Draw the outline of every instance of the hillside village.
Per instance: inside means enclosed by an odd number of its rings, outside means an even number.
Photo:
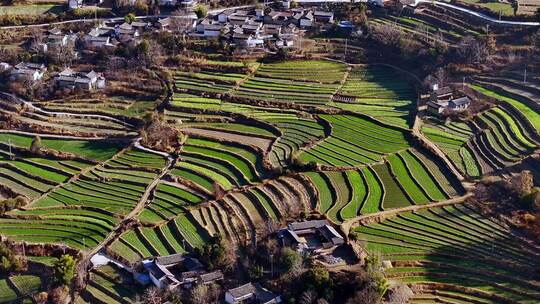
[[[139,303],[150,304],[209,303],[373,304],[424,303],[524,304],[540,302],[540,51],[540,4],[529,0],[489,1],[277,1],[273,2],[165,0],[155,1],[103,1],[71,0],[59,2],[11,2],[0,5],[0,168],[0,303]]]

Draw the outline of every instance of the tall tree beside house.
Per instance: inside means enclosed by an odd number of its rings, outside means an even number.
[[[58,283],[65,285],[69,284],[73,278],[75,273],[75,268],[76,262],[72,256],[66,254],[61,256],[55,264],[54,269],[56,279]]]
[[[202,5],[197,5],[197,6],[194,10],[194,12],[199,19],[206,17],[208,13],[208,8],[206,6]]]

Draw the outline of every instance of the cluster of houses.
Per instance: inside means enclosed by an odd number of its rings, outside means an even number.
[[[172,290],[179,288],[189,289],[197,285],[206,285],[221,282],[224,278],[223,274],[220,270],[208,272],[205,269],[201,262],[197,259],[188,255],[182,254],[174,254],[167,256],[163,256],[145,260],[142,263],[146,272],[136,275],[137,281],[145,286],[150,282],[158,288]],[[225,302],[229,304],[247,303],[260,304],[276,304],[282,302],[280,296],[273,293],[259,285],[250,282],[234,288],[227,290],[225,294]]]
[[[439,84],[432,84],[427,103],[427,111],[433,114],[438,115],[442,115],[449,112],[461,112],[469,108],[471,100],[466,96],[455,97],[452,88],[446,86],[439,88]]]
[[[106,88],[106,82],[105,78],[101,73],[97,73],[93,70],[89,72],[78,72],[74,71],[70,68],[65,68],[62,72],[58,73],[54,78],[55,83],[59,89],[78,89],[87,91],[91,91]],[[21,62],[14,66],[2,62],[0,65],[0,72],[7,73],[10,81],[28,81],[34,83],[41,81],[47,71],[47,67],[43,64],[26,62]]]
[[[278,47],[294,47],[294,41],[303,36],[306,30],[316,27],[324,27],[333,24],[334,20],[334,16],[333,12],[329,12],[307,8],[296,8],[277,11],[266,9],[254,9],[226,10],[198,21],[195,27],[190,34],[193,37],[209,39],[220,39],[229,42],[232,46],[252,48],[272,44]]]
[[[150,283],[161,289],[175,290],[179,288],[189,289],[195,286],[222,282],[224,278],[222,271],[207,271],[202,263],[196,258],[188,254],[172,254],[174,255],[156,257],[142,261],[144,272],[134,274],[135,278],[139,283],[146,285]],[[331,253],[339,246],[345,243],[344,238],[325,220],[310,220],[312,221],[294,222],[289,224],[284,228],[278,231],[277,235],[280,245],[292,248],[302,254],[309,253],[332,258]],[[283,303],[280,296],[264,288],[260,284],[249,282],[242,285],[229,289],[225,292],[224,301],[229,304],[245,303],[262,304],[272,304]]]

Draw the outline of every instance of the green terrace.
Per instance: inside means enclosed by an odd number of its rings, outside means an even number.
[[[196,185],[203,191],[210,193],[215,193],[215,185],[219,185],[222,189],[229,190],[235,187],[240,187],[244,185],[257,182],[266,175],[261,155],[254,149],[248,146],[223,142],[219,142],[206,139],[189,137],[181,151],[180,161],[171,172],[171,175],[190,181]]]
[[[42,136],[41,141],[41,146],[44,148],[63,152],[67,152],[90,160],[99,161],[104,161],[110,158],[120,150],[121,146],[117,143],[98,140],[87,140],[65,139]],[[0,135],[0,143],[5,145],[9,144],[22,148],[29,149],[34,138],[34,136],[23,135],[12,133],[2,133]]]
[[[299,159],[304,162],[314,162],[322,165],[331,166],[338,166],[353,167],[379,162],[384,155],[397,152],[406,149],[410,146],[406,131],[385,126],[375,121],[358,116],[346,115],[325,115],[320,115],[320,117],[328,122],[332,128],[330,136],[326,138],[315,146],[300,153]]]
[[[41,287],[41,280],[38,276],[30,275],[15,275],[9,277],[0,279],[0,303],[9,303],[22,302],[23,298],[24,299],[29,302],[29,297],[34,293],[40,291]]]
[[[404,213],[378,223],[358,227],[354,230],[359,233],[360,238],[367,241],[369,252],[382,254],[383,258],[392,262],[393,267],[387,270],[387,276],[392,280],[407,283],[414,283],[427,288],[432,286],[443,292],[449,291],[456,292],[466,299],[478,297],[482,303],[537,303],[540,298],[540,287],[533,279],[533,269],[538,267],[540,243],[530,242],[515,234],[504,224],[496,220],[486,217],[472,205],[455,205],[414,212]]]
[[[134,303],[137,290],[130,285],[124,274],[122,274],[122,270],[117,269],[110,265],[105,265],[91,271],[89,276],[90,280],[85,288],[75,302],[79,304],[88,303],[98,303],[121,304],[125,304]]]
[[[379,65],[364,66],[354,67],[349,74],[346,81],[339,91],[338,94],[351,98],[352,97],[354,101],[346,103],[337,101],[332,105],[342,109],[365,114],[373,117],[385,123],[398,126],[404,128],[409,128],[412,123],[412,113],[415,108],[416,93],[413,86],[407,79],[405,74],[387,66]]]
[[[257,76],[248,79],[237,89],[233,91],[233,96],[256,100],[275,102],[279,102],[294,103],[310,105],[323,105],[327,103],[331,100],[332,95],[339,86],[336,84],[332,84],[309,82],[305,82],[287,79],[261,77]]]
[[[187,211],[190,207],[195,206],[203,201],[205,199],[200,194],[186,186],[162,182],[157,187],[152,200],[144,209],[138,217],[141,221],[156,224],[173,218]]]
[[[155,170],[165,165],[165,160],[160,156],[136,150],[126,150],[107,162],[88,171],[75,180],[58,186],[33,202],[23,210],[15,210],[10,212],[11,218],[0,218],[0,234],[17,241],[26,241],[32,243],[47,243],[64,244],[77,249],[92,248],[101,242],[112,230],[118,223],[119,219],[132,211],[150,183],[157,177]]]
[[[202,246],[209,236],[206,230],[200,226],[189,213],[185,214],[181,213],[173,219],[153,228],[143,227],[136,228],[125,233],[111,245],[108,249],[114,256],[118,256],[133,264],[145,258],[184,252],[189,249]]]
[[[406,206],[446,200],[463,192],[458,180],[448,174],[443,166],[421,151],[411,149],[387,156],[387,161],[383,164],[378,164],[357,170],[310,172],[305,174],[312,182],[318,194],[318,211],[325,214],[334,222],[339,223],[358,216]]]
[[[342,81],[344,74],[347,70],[347,66],[341,63],[324,60],[293,60],[274,63],[266,63],[261,65],[255,75],[265,78],[294,80],[300,82],[334,83]]]
[[[528,127],[523,125],[522,121],[512,111],[508,111],[503,107],[495,107],[477,115],[467,124],[453,122],[446,124],[436,121],[423,127],[422,130],[426,136],[441,148],[464,174],[474,177],[504,168],[519,161],[534,152],[538,145],[536,138],[529,132]]]

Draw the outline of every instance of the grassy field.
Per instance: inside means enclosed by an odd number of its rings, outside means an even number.
[[[47,13],[56,14],[63,13],[66,9],[66,5],[44,4],[35,4],[33,5],[20,5],[4,6],[0,6],[0,14],[5,15],[3,14],[10,15],[33,15],[37,16],[42,15]]]

